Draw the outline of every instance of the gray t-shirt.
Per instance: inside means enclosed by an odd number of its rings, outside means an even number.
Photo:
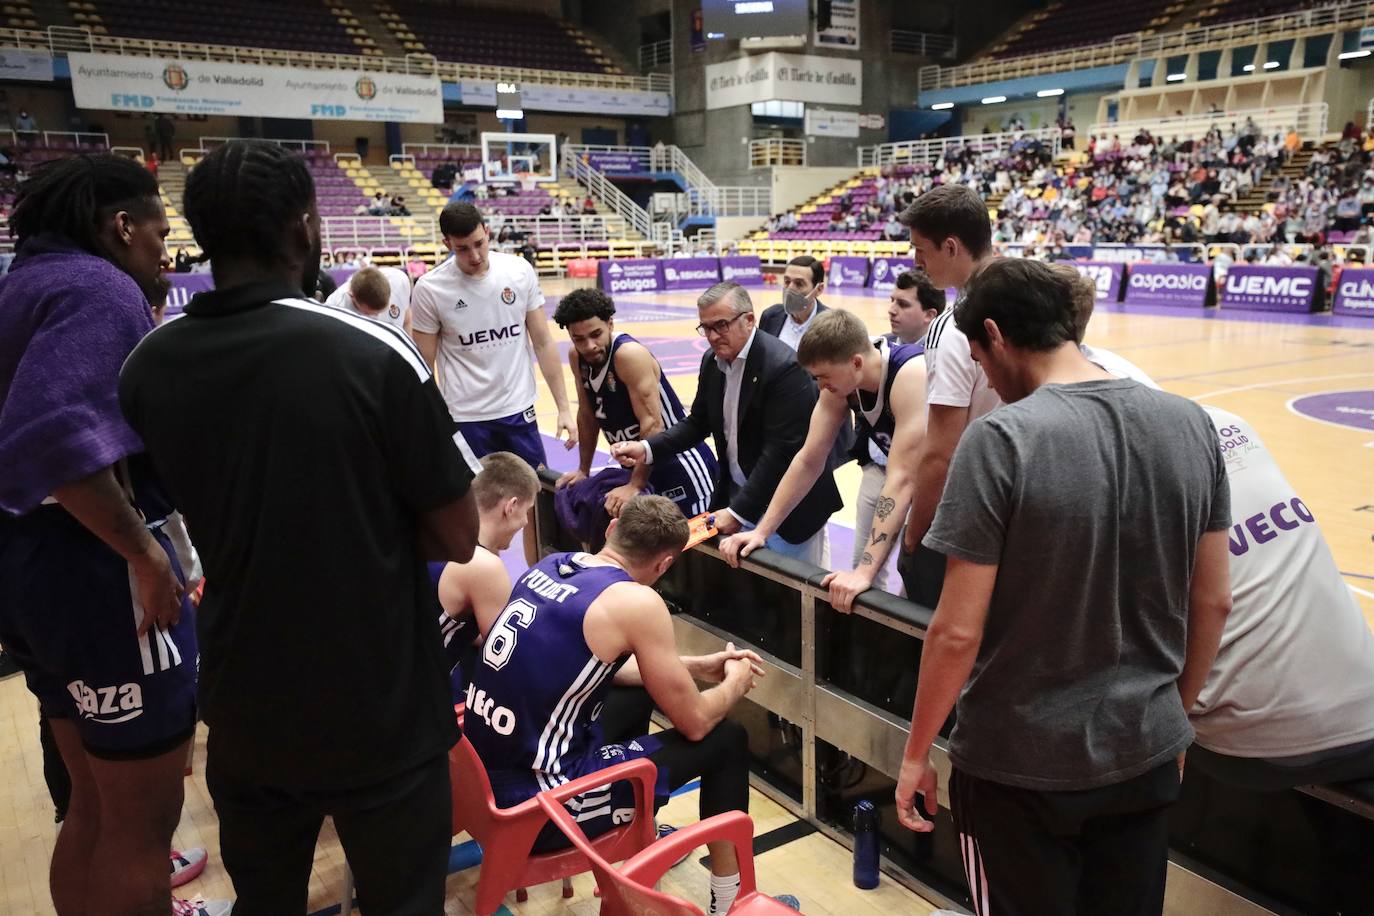
[[[961,438],[934,521],[923,542],[929,548],[965,560],[999,567],[976,663],[959,699],[949,754],[958,768],[978,778],[1035,790],[1080,790],[1118,783],[1145,772],[1183,751],[1194,737],[1175,687],[1185,661],[1189,584],[1198,542],[1203,532],[1226,530],[1231,522],[1226,471],[1213,426],[1202,409],[1186,400],[1121,378],[1064,385],[1048,385],[973,422]]]

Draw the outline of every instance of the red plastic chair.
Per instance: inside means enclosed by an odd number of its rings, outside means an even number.
[[[717,815],[677,831],[634,856],[619,871],[600,855],[560,802],[555,793],[544,793],[536,798],[546,814],[563,832],[591,864],[602,899],[601,916],[704,916],[696,905],[653,888],[664,873],[694,849],[709,842],[724,840],[734,844],[739,863],[741,884],[738,896],[730,912],[731,916],[794,916],[796,911],[757,890],[752,850],[753,824],[747,813],[733,812]]]
[[[476,916],[488,916],[500,907],[507,892],[516,889],[522,902],[524,888],[581,874],[592,868],[584,851],[577,847],[548,853],[531,854],[532,845],[549,818],[537,797],[510,808],[498,808],[484,766],[465,735],[450,751],[450,772],[453,789],[453,835],[465,830],[481,845],[483,857],[473,910]],[[631,781],[635,794],[635,815],[632,821],[597,838],[594,842],[582,841],[601,860],[615,862],[627,859],[649,846],[655,839],[653,808],[656,768],[651,760],[637,759],[592,773],[544,794],[561,802],[616,781]],[[565,897],[571,894],[565,884]]]

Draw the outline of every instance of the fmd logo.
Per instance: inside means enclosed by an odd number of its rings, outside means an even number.
[[[342,118],[346,116],[348,112],[347,106],[334,104],[311,104],[311,113],[312,117],[327,117]]]
[[[168,89],[179,92],[189,87],[190,78],[186,70],[179,63],[170,63],[164,69],[162,75],[163,82]]]
[[[116,109],[125,108],[151,109],[155,104],[155,100],[152,96],[120,93],[113,93],[111,97],[111,107]]]

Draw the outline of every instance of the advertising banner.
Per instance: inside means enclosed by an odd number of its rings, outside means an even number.
[[[828,288],[833,290],[855,288],[862,288],[867,284],[869,273],[869,259],[865,257],[851,256],[834,256],[830,258],[826,284]]]
[[[770,52],[762,55],[746,55],[706,67],[706,109],[712,110],[749,104],[756,101],[781,100],[834,105],[860,106],[862,99],[862,62],[856,59]]]
[[[860,46],[860,19],[859,0],[831,0],[831,22],[828,28],[822,30],[818,28],[814,31],[814,43],[819,48],[830,48],[846,50],[858,50]]]
[[[313,69],[168,58],[148,58],[76,52],[69,54],[73,93],[77,108],[206,115],[255,116],[309,120],[334,120],[443,123],[443,102],[439,77],[365,71]]]
[[[1139,263],[1130,265],[1124,302],[1129,305],[1157,305],[1202,308],[1212,299],[1212,274],[1210,264]]]
[[[1304,313],[1313,311],[1317,302],[1318,272],[1317,267],[1297,266],[1286,267],[1244,264],[1236,264],[1228,272],[1221,293],[1223,307],[1255,310]]]
[[[704,290],[721,280],[718,260],[714,258],[677,258],[662,260],[661,267],[665,289],[695,289]]]
[[[1125,267],[1120,263],[1110,263],[1085,261],[1083,262],[1068,262],[1083,275],[1094,282],[1097,292],[1096,297],[1098,301],[1119,302]]]
[[[41,51],[23,50],[12,48],[0,48],[0,80],[31,81],[51,82],[55,79],[53,59],[50,53]]]
[[[165,321],[180,316],[189,300],[198,293],[210,290],[214,287],[212,276],[208,273],[176,273],[167,275],[171,283],[165,315]]]
[[[809,135],[826,137],[855,138],[859,136],[860,125],[858,112],[812,108],[808,106],[804,116],[804,134]]]
[[[728,256],[719,259],[722,280],[733,281],[745,286],[764,286],[764,281],[760,258],[756,256]]]
[[[895,287],[896,279],[902,272],[912,269],[912,258],[884,257],[872,258],[870,275],[868,281],[868,286],[876,290],[890,290]]]
[[[612,295],[623,292],[656,292],[664,289],[664,280],[661,261],[654,259],[630,259],[615,261],[601,261],[599,268],[599,287]]]
[[[1374,268],[1343,269],[1338,282],[1333,309],[1334,314],[1359,316],[1374,319]]]
[[[607,115],[666,116],[671,114],[671,98],[668,93],[643,90],[592,88],[521,84],[521,105],[524,110],[550,111],[576,113],[591,113]],[[496,86],[494,82],[464,81],[459,84],[461,104],[497,108]]]

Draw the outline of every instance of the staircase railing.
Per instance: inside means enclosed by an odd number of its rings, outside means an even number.
[[[629,226],[646,238],[653,238],[652,221],[648,212],[625,194],[601,172],[593,168],[582,156],[574,154],[562,156],[562,165],[566,173],[588,189],[594,198],[610,208],[624,219]]]
[[[1059,128],[1051,127],[1035,130],[988,134],[976,134],[926,140],[896,142],[858,148],[857,152],[859,168],[892,164],[928,165],[934,163],[950,149],[996,150],[1009,147],[1019,140],[1031,138],[1049,146],[1055,156],[1061,150],[1061,136]]]

